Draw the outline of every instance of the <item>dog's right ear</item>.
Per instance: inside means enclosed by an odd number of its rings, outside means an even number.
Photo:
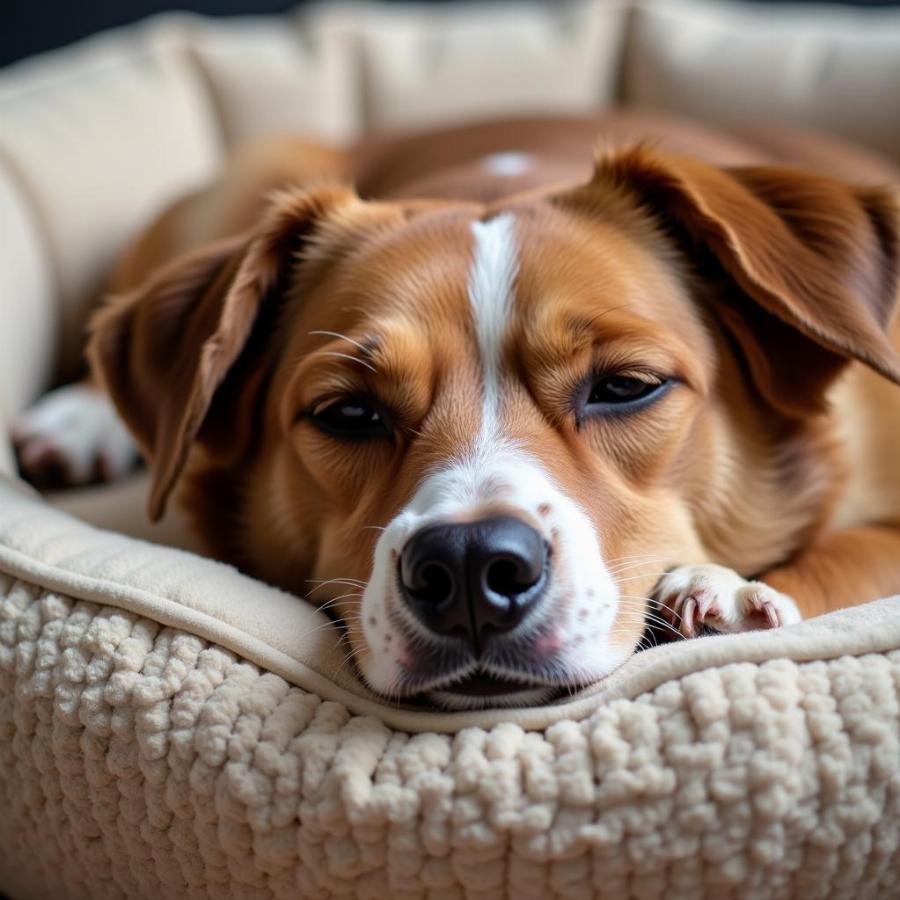
[[[593,215],[601,214],[612,197],[626,199],[676,240],[701,271],[717,277],[723,289],[715,292],[709,306],[735,343],[761,396],[775,409],[794,419],[827,409],[827,390],[850,360],[858,361],[900,385],[900,355],[892,343],[891,331],[900,303],[900,210],[894,188],[861,188],[830,177],[779,166],[718,168],[701,161],[640,145],[604,153],[598,158],[592,182],[561,196],[560,202]]]
[[[169,496],[185,464],[190,446],[199,436],[209,453],[233,456],[247,435],[253,404],[261,379],[260,366],[241,368],[239,389],[229,400],[229,417],[234,427],[202,430],[216,393],[238,365],[261,321],[274,321],[279,298],[304,247],[322,222],[341,208],[363,203],[350,188],[327,184],[312,189],[283,191],[274,197],[259,226],[251,234],[225,239],[191,252],[164,266],[135,291],[114,298],[93,318],[88,354],[92,369],[111,396],[119,412],[137,440],[151,469],[152,483],[148,513],[154,521],[162,516]]]

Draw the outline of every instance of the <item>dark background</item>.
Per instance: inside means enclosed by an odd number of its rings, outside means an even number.
[[[155,13],[175,9],[187,10],[208,15],[260,14],[281,12],[299,5],[297,0],[186,0],[182,2],[159,0],[0,0],[0,66],[41,51],[58,47],[100,30],[133,22]],[[900,0],[848,0],[855,6],[900,6]],[[774,3],[780,0],[754,0],[759,3]]]

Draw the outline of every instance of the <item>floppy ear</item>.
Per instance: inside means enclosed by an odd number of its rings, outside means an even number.
[[[716,313],[736,341],[760,393],[773,406],[791,417],[824,407],[826,389],[849,359],[858,360],[900,384],[900,359],[887,334],[898,302],[898,270],[900,263],[900,214],[896,197],[888,189],[853,187],[838,180],[783,167],[749,167],[718,169],[695,160],[674,156],[641,146],[599,157],[591,187],[603,186],[627,194],[685,244],[701,272],[718,268],[728,286],[714,302]]]
[[[194,441],[199,438],[216,458],[237,456],[249,441],[255,392],[264,377],[259,353],[248,354],[249,343],[264,343],[277,315],[277,301],[300,251],[323,217],[359,198],[348,188],[332,185],[305,190],[285,191],[275,195],[258,228],[248,235],[229,238],[191,252],[164,266],[135,291],[112,299],[93,319],[88,354],[91,365],[140,445],[153,475],[148,511],[152,520],[160,518]],[[228,428],[217,427],[206,418],[214,402],[228,406]]]

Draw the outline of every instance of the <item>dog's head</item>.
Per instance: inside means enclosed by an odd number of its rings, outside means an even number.
[[[813,465],[807,475],[779,440],[813,441],[808,425],[822,416],[828,388],[848,360],[857,360],[898,381],[900,365],[885,334],[896,300],[898,240],[896,207],[885,191],[856,189],[823,177],[770,168],[722,170],[640,147],[600,157],[591,183],[574,189],[521,196],[488,207],[452,202],[366,203],[345,187],[327,186],[277,195],[255,233],[207,247],[170,264],[138,291],[111,304],[95,321],[91,359],[147,456],[154,478],[150,514],[158,516],[185,467],[186,495],[213,547],[264,578],[320,602],[343,621],[357,669],[373,689],[394,698],[422,695],[449,706],[537,701],[610,672],[634,651],[644,628],[648,594],[664,569],[712,555],[749,574],[780,559],[811,527],[808,514],[759,523],[790,492],[813,508],[829,489]]]

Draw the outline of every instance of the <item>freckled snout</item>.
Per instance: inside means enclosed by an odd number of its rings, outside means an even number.
[[[429,630],[437,634],[466,638],[478,654],[493,636],[513,630],[542,601],[548,580],[548,547],[541,534],[514,516],[488,518],[469,523],[438,524],[424,528],[408,539],[400,555],[400,582],[402,597],[411,611]]]

